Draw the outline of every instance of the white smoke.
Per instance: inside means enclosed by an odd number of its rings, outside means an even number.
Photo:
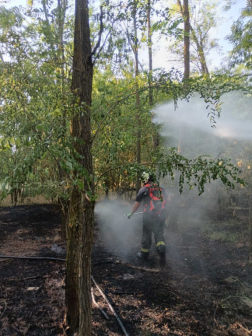
[[[211,106],[206,109],[208,103],[205,103],[203,98],[200,98],[198,94],[191,98],[188,102],[184,100],[178,101],[178,106],[175,110],[173,102],[165,103],[159,106],[154,110],[155,116],[154,122],[162,123],[163,125],[162,135],[171,135],[178,138],[178,134],[177,129],[183,127],[184,130],[196,130],[210,134],[222,138],[230,138],[240,140],[252,140],[252,98],[247,98],[237,91],[232,93],[227,93],[221,97],[222,106],[221,107],[221,115],[219,119],[216,115],[215,121],[216,120],[215,128],[211,127],[214,123],[211,123],[211,115],[208,116]],[[251,114],[250,121],[249,118],[249,114]]]

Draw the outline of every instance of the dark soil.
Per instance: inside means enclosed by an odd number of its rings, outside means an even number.
[[[166,232],[167,252],[167,265],[161,270],[154,246],[149,261],[142,265],[135,256],[140,247],[141,228],[140,219],[117,223],[123,228],[120,245],[116,244],[117,237],[108,225],[98,218],[95,228],[95,243],[93,253],[93,276],[105,292],[130,336],[180,335],[185,336],[224,335],[251,335],[252,322],[252,268],[247,264],[248,246],[244,243],[225,243],[210,240],[202,236],[198,228],[183,230],[179,233]],[[0,259],[0,336],[29,335],[39,336],[50,335],[66,335],[67,331],[64,322],[64,286],[65,266],[64,262],[41,260]],[[20,256],[48,256],[65,259],[64,246],[59,237],[60,223],[60,213],[51,205],[37,205],[0,208],[0,254]],[[93,335],[106,336],[124,335],[97,289],[95,292],[96,300],[111,318],[107,322],[97,308],[93,307]],[[134,227],[134,235],[129,240],[126,232]]]

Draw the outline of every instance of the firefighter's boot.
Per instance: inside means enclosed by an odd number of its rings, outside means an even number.
[[[137,258],[143,261],[147,260],[149,255],[149,252],[145,252],[141,251],[137,253]]]

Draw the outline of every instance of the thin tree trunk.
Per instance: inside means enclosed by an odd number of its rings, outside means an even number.
[[[140,129],[141,125],[140,112],[140,99],[138,82],[139,70],[138,46],[137,27],[136,15],[137,13],[137,0],[135,0],[134,5],[133,19],[134,29],[134,46],[135,66],[135,70],[136,90],[136,112],[137,132],[137,144],[136,155],[137,163],[140,164],[141,162],[141,133]],[[141,187],[141,185],[140,174],[137,174],[137,181],[136,185],[137,193]]]
[[[209,71],[207,66],[204,52],[202,44],[199,42],[194,30],[190,24],[190,29],[192,33],[192,39],[195,43],[196,44],[197,50],[198,55],[201,66],[201,73],[204,74],[209,75]]]
[[[91,314],[91,256],[93,240],[94,202],[88,198],[87,192],[93,193],[93,180],[89,179],[93,172],[91,148],[91,134],[90,113],[93,75],[93,68],[90,38],[89,17],[88,0],[76,0],[75,5],[75,22],[74,45],[72,91],[75,97],[74,105],[78,104],[79,108],[78,112],[74,108],[71,126],[71,133],[77,160],[83,168],[88,176],[83,178],[85,191],[80,190],[74,185],[70,198],[68,233],[67,269],[66,274],[66,291],[67,319],[70,325],[72,332],[78,332],[78,336],[90,336],[92,323]],[[75,171],[75,178],[79,178],[76,173]]]
[[[147,21],[148,39],[148,47],[149,65],[149,79],[148,77],[149,84],[149,106],[152,107],[153,105],[153,90],[151,86],[152,80],[153,63],[152,50],[152,40],[151,21],[151,0],[148,0],[147,9]]]
[[[184,79],[185,81],[189,79],[190,75],[190,24],[189,9],[188,0],[183,0],[183,7],[180,0],[177,0],[177,2],[179,6],[184,19]]]
[[[184,78],[187,79],[190,77],[190,30],[192,33],[192,38],[196,45],[199,59],[201,67],[201,73],[204,74],[209,75],[209,71],[206,62],[204,51],[202,44],[203,43],[200,43],[197,37],[193,28],[190,23],[190,18],[188,6],[188,0],[184,0],[184,4],[182,7],[181,1],[177,0],[177,3],[184,18],[184,52]],[[185,3],[187,3],[187,8],[185,7]],[[189,66],[188,64],[189,61]]]
[[[65,57],[64,42],[63,37],[64,39],[64,30],[66,14],[67,6],[67,0],[58,0],[58,8],[59,12],[58,25],[58,30],[59,34],[58,39],[58,48],[60,52],[60,63],[62,80],[61,81],[62,89],[62,93],[64,93],[65,83]],[[63,126],[67,127],[66,126],[66,113],[64,109],[63,118]]]
[[[69,214],[67,230],[67,246],[66,269],[66,291],[65,295],[66,299],[67,321],[68,324],[72,333],[78,332],[79,328],[79,262],[80,228],[80,224],[78,219],[80,203],[80,196],[78,192],[75,187],[71,194],[69,210]]]
[[[49,43],[54,54],[55,56],[55,50],[53,42],[54,38],[51,30],[51,27],[48,14],[47,7],[46,8],[47,3],[46,0],[42,0],[41,2],[43,7],[43,11],[45,16],[45,19],[48,30],[49,35],[50,35],[49,39]]]

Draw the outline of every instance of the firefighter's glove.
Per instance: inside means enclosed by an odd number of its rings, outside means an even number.
[[[132,213],[130,213],[125,216],[129,219],[130,219],[132,215],[130,214]]]

